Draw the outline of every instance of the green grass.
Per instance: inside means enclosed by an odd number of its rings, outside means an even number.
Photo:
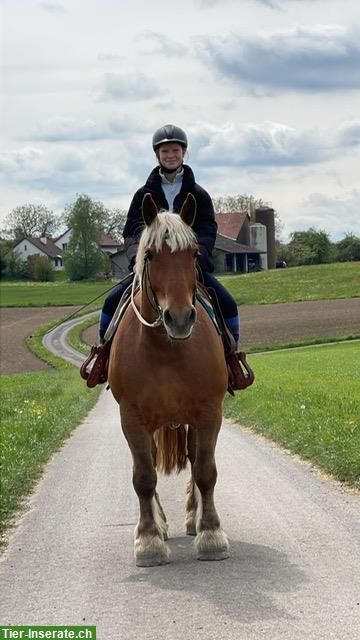
[[[1,393],[2,397],[1,412],[1,488],[0,535],[8,528],[14,514],[21,506],[25,496],[29,494],[40,477],[45,464],[87,414],[97,401],[101,388],[89,390],[80,376],[77,368],[50,354],[41,344],[41,338],[46,329],[42,328],[29,341],[32,349],[41,357],[48,360],[54,368],[51,372],[44,372],[6,375],[1,377]]]
[[[218,277],[233,295],[238,304],[262,304],[311,300],[345,298],[360,297],[360,262],[306,266],[237,275],[223,275]],[[18,281],[5,281],[0,283],[0,306],[20,307],[25,306],[51,306],[82,305],[88,302],[111,287],[111,282],[74,282],[58,279],[52,283],[42,283]],[[97,306],[101,305],[103,299],[98,299]]]
[[[68,342],[77,350],[86,355],[90,352],[90,347],[85,343],[81,340],[82,333],[89,327],[99,322],[98,317],[92,317],[81,323],[76,325],[69,331],[68,336]]]
[[[279,443],[305,459],[310,460],[340,480],[360,488],[360,394],[359,390],[360,374],[359,366],[360,356],[360,342],[356,342],[254,356],[249,358],[256,375],[255,384],[244,392],[238,392],[235,398],[226,397],[224,404],[224,415]]]
[[[245,304],[263,304],[293,302],[311,300],[346,298],[360,297],[360,261],[351,263],[339,263],[288,268],[238,275],[221,276],[219,279],[234,297],[238,305]]]
[[[99,295],[104,294],[116,281],[96,282],[73,282],[60,280],[50,283],[46,282],[10,281],[0,283],[0,306],[5,307],[21,307],[83,305],[89,302]],[[101,305],[104,298],[101,298],[96,302],[97,306]]]

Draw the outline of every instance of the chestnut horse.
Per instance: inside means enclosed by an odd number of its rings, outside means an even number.
[[[222,420],[222,401],[227,390],[228,374],[222,341],[204,307],[196,301],[196,261],[198,249],[195,235],[191,228],[196,215],[196,200],[189,194],[179,214],[158,211],[150,194],[146,194],[141,205],[145,227],[142,233],[136,259],[134,282],[141,283],[139,292],[133,287],[131,304],[126,310],[112,344],[108,376],[110,388],[120,406],[121,424],[133,457],[133,484],[139,500],[140,516],[135,532],[134,553],[137,566],[154,566],[168,562],[169,550],[166,544],[168,525],[156,491],[157,471],[168,473],[185,468],[188,457],[191,464],[191,477],[189,482],[185,524],[187,534],[196,536],[195,542],[198,559],[203,560],[218,560],[227,558],[229,545],[214,504],[214,488],[217,476],[214,453],[218,434]]]

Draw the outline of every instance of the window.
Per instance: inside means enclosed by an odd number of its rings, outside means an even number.
[[[62,243],[62,246],[63,250],[66,250],[67,246],[67,243]]]
[[[24,251],[27,251],[27,246],[25,243],[24,247]]]

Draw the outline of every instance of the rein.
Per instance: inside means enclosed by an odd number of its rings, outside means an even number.
[[[158,316],[154,322],[150,323],[142,316],[135,303],[134,299],[136,287],[140,281],[138,274],[136,274],[133,280],[131,294],[131,304],[135,314],[138,319],[143,325],[148,327],[153,328],[160,326],[163,322],[163,312],[156,298],[156,295],[152,288],[150,279],[148,271],[148,256],[145,256],[144,267],[142,275],[141,284],[141,288],[144,288],[144,282],[147,293],[147,283],[149,286],[156,306],[153,305],[149,299],[149,302],[153,309],[157,312]],[[145,282],[145,276],[147,276],[147,282]]]

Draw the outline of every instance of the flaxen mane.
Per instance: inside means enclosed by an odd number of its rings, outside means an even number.
[[[144,266],[144,257],[146,250],[150,247],[154,247],[155,251],[159,252],[164,242],[170,247],[172,253],[176,251],[181,251],[197,244],[196,237],[190,226],[184,223],[178,214],[163,211],[158,214],[150,226],[145,226],[141,236],[137,253],[135,269],[138,276],[141,278]]]

